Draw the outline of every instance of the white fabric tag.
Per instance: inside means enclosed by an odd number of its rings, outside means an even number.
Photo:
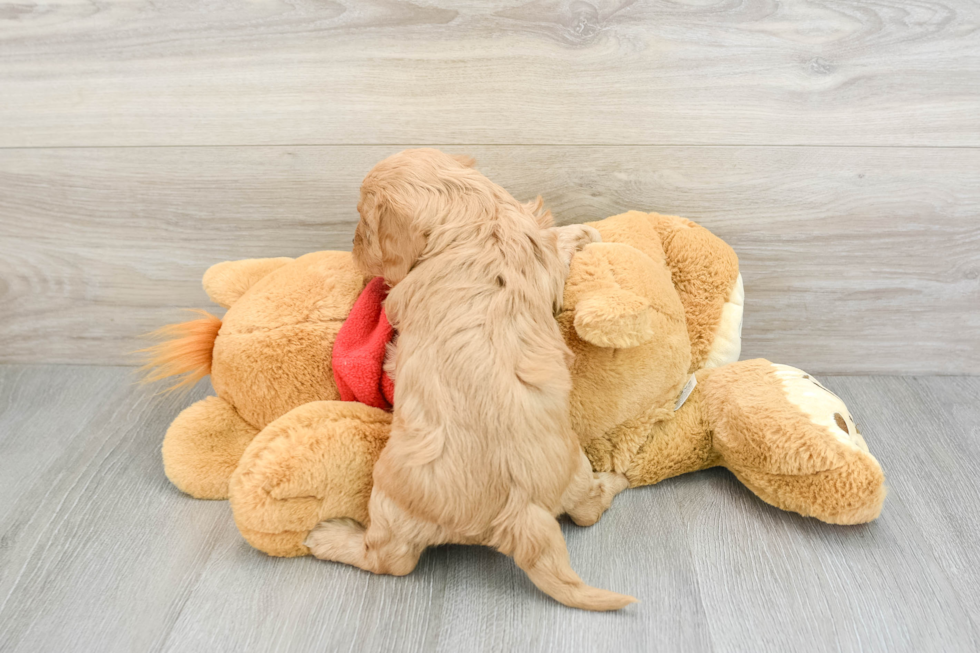
[[[697,384],[696,377],[693,373],[684,387],[675,405],[674,412],[680,409],[686,401]]]

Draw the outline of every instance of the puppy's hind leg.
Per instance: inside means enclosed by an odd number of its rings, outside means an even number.
[[[571,482],[562,497],[562,510],[569,515],[578,526],[589,526],[595,523],[610,506],[614,497],[628,487],[629,483],[624,474],[609,472],[594,473],[590,463],[584,452],[580,452],[580,464]]]
[[[376,489],[372,492],[369,508],[371,522],[368,529],[351,519],[335,519],[322,522],[310,532],[305,543],[315,557],[347,564],[378,574],[405,575],[414,570],[423,551],[433,540],[437,529],[434,525],[416,520],[403,511],[389,498]]]

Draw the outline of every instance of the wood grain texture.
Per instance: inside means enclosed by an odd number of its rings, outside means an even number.
[[[980,460],[980,377],[957,377],[877,378],[874,383],[863,383],[858,379],[834,379],[835,389],[849,404],[860,407],[861,426],[872,429],[872,438],[883,443],[884,464],[890,490],[889,500],[897,498],[912,520],[921,525],[923,547],[931,552],[965,606],[972,606],[970,613],[975,641],[980,643],[980,622],[976,608],[980,603],[980,550],[974,533],[980,532],[980,482],[975,461]],[[902,437],[905,433],[916,433],[912,440]]]
[[[407,2],[396,0],[273,0],[208,2],[133,0],[92,3],[72,0],[58,3],[2,2],[0,11],[0,146],[458,143],[980,145],[980,81],[980,8],[976,3],[951,0],[883,0],[872,4],[836,0],[644,3],[627,0],[536,0]]]
[[[252,549],[237,534],[226,502],[196,501],[180,494],[163,477],[158,448],[165,428],[180,409],[208,390],[206,382],[185,398],[149,396],[125,368],[0,366],[0,488],[6,500],[0,509],[0,650],[11,653],[67,650],[83,652],[177,651],[505,651],[813,651],[964,652],[977,650],[980,638],[976,613],[980,572],[976,542],[980,534],[980,495],[973,472],[980,463],[980,378],[834,377],[820,379],[845,400],[886,472],[891,491],[880,519],[867,526],[837,528],[765,506],[726,471],[710,470],[623,493],[594,528],[564,527],[574,568],[590,583],[636,594],[642,602],[616,614],[594,614],[563,608],[539,593],[509,559],[482,547],[446,546],[427,551],[418,569],[405,578],[377,577],[348,567],[307,559],[272,559]]]
[[[867,526],[835,528],[763,505],[730,474],[720,470],[675,479],[682,488],[681,519],[686,524],[703,589],[702,594],[716,650],[799,650],[803,640],[807,651],[976,650],[980,643],[980,622],[975,609],[980,576],[975,534],[980,526],[980,496],[974,470],[980,451],[976,435],[980,429],[977,378],[832,377],[821,379],[846,402],[885,472],[889,493],[881,518]],[[754,639],[764,644],[759,648],[745,646]]]
[[[0,650],[140,651],[157,649],[179,614],[188,591],[203,568],[220,532],[226,539],[236,534],[226,505],[187,501],[164,478],[159,450],[163,430],[187,401],[200,397],[205,387],[183,399],[153,397],[147,389],[136,386],[131,370],[124,368],[0,368],[0,423],[14,428],[3,431],[4,461],[9,448],[21,449],[20,461],[35,463],[32,470],[19,469],[2,481],[17,490],[3,508],[0,556]],[[87,398],[83,406],[74,397]]]
[[[980,366],[980,150],[948,148],[598,147],[472,146],[451,150],[475,155],[482,170],[522,199],[542,193],[561,223],[593,221],[631,208],[692,217],[730,243],[740,257],[747,298],[743,358],[761,356],[817,372],[870,373],[971,373]],[[226,259],[297,255],[319,249],[350,249],[360,180],[373,163],[401,147],[319,147],[0,149],[0,361],[28,363],[133,363],[126,353],[142,346],[137,335],[182,318],[180,307],[209,307],[199,281],[207,266]]]

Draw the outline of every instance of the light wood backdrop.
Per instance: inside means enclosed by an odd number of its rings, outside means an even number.
[[[980,364],[980,6],[966,0],[667,2],[439,2],[275,0],[199,2],[134,0],[36,2],[0,0],[0,362],[129,364],[140,333],[181,318],[179,308],[208,306],[199,281],[206,266],[225,259],[293,255],[317,249],[350,247],[359,180],[375,161],[408,145],[433,145],[476,156],[482,170],[522,199],[542,193],[562,223],[586,221],[629,209],[655,210],[696,219],[732,244],[740,256],[747,295],[743,357],[763,356],[820,373],[974,373]]]

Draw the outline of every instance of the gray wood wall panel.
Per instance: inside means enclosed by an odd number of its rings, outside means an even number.
[[[390,0],[167,2],[113,0],[96,4],[4,2],[0,9],[0,146],[453,143],[979,145],[980,6],[963,0],[848,2],[835,1],[700,3],[540,0],[402,2]]]
[[[799,651],[973,652],[980,644],[976,611],[980,578],[977,468],[980,464],[978,378],[833,377],[820,379],[845,400],[885,471],[890,492],[879,520],[852,528],[830,525],[767,507],[725,470],[708,470],[622,493],[601,521],[590,529],[564,525],[573,566],[591,584],[634,593],[642,602],[616,614],[595,614],[564,608],[537,591],[509,559],[483,547],[446,546],[428,550],[415,572],[403,578],[374,576],[346,566],[310,559],[273,559],[250,548],[236,532],[227,503],[194,500],[177,492],[163,476],[158,443],[178,411],[210,390],[205,381],[187,397],[157,396],[132,384],[132,371],[122,367],[0,366],[0,593],[0,649],[5,652],[68,651],[107,653],[141,651],[505,651]]]
[[[653,210],[692,217],[728,241],[740,256],[747,296],[743,357],[762,356],[818,372],[875,373],[970,373],[980,369],[980,149],[964,148],[460,146],[446,149],[475,155],[482,170],[522,199],[542,193],[561,223],[594,220],[629,209]],[[0,148],[0,362],[133,363],[127,353],[141,346],[138,335],[183,317],[180,308],[210,306],[199,281],[207,266],[226,259],[302,254],[317,249],[348,249],[357,217],[355,208],[360,180],[373,163],[402,146],[221,147],[217,148]]]

